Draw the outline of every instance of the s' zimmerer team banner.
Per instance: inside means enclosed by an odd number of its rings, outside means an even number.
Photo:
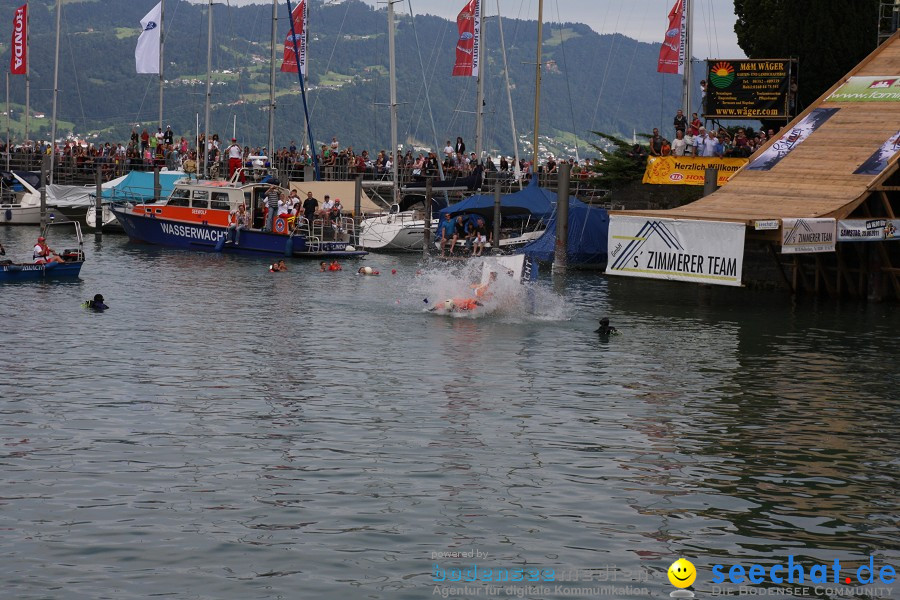
[[[836,248],[836,220],[831,218],[798,218],[794,219],[784,218],[782,222],[782,254],[834,252]]]
[[[663,157],[649,157],[643,179],[643,183],[647,184],[704,185],[706,168],[718,168],[718,186],[720,187],[726,184],[731,176],[744,165],[748,163],[748,159],[742,158],[690,157],[661,156]]]
[[[481,17],[481,0],[470,0],[457,16],[458,36],[456,48],[456,61],[451,76],[467,76],[478,77],[479,71],[481,54],[480,41]]]
[[[676,0],[669,14],[668,28],[660,50],[657,69],[659,73],[684,74],[684,59],[686,42],[688,10],[684,0]]]
[[[291,28],[289,27],[285,37],[283,61],[279,71],[284,72],[298,73],[297,53],[299,56],[299,70],[302,75],[306,76],[307,39],[308,5],[306,0],[302,0],[293,8],[292,17],[294,24],[292,34],[296,36],[297,46],[296,54],[293,41]]]
[[[606,273],[639,277],[733,286],[740,286],[741,282],[745,232],[745,224],[739,223],[692,220],[650,219],[644,217],[610,215],[608,246],[610,250]]]
[[[824,102],[900,102],[900,76],[857,76],[851,77],[828,97]]]
[[[707,60],[707,87],[705,117],[709,119],[727,119],[790,118],[789,94],[793,63],[790,59],[758,60]]]
[[[836,108],[816,108],[806,115],[801,121],[781,135],[779,139],[760,154],[755,157],[747,167],[748,170],[756,170],[767,171],[771,169],[840,109]]]
[[[11,42],[10,73],[13,75],[24,75],[27,71],[27,4],[16,9],[13,21],[13,28]]]

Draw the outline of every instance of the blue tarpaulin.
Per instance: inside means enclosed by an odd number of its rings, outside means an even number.
[[[154,199],[154,172],[145,172],[131,171],[122,182],[113,188],[103,189],[102,196],[106,202],[118,202],[122,201],[143,202]],[[176,181],[185,177],[184,173],[172,173],[160,172],[161,199],[166,199],[171,193]]]
[[[556,194],[540,188],[535,181],[531,184],[518,192],[501,196],[501,214],[504,218],[519,215],[525,216],[530,214],[532,219],[547,219],[553,214],[555,207]],[[494,202],[494,195],[475,195],[441,210],[440,218],[443,219],[443,215],[449,213],[452,217],[463,213],[478,214],[489,219],[493,218]]]
[[[605,209],[592,207],[570,196],[567,253],[568,265],[572,267],[601,267],[607,263],[609,215]],[[556,214],[548,222],[546,231],[541,237],[523,247],[520,252],[539,262],[553,262],[556,239]]]

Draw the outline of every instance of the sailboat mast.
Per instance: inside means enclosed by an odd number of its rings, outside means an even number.
[[[476,21],[479,25],[477,54],[478,58],[477,90],[476,99],[476,112],[475,148],[476,156],[480,162],[482,158],[483,140],[484,97],[484,66],[483,61],[485,56],[484,45],[484,13],[483,0],[478,0],[476,7],[477,14]]]
[[[397,105],[396,76],[395,65],[395,46],[394,13],[393,4],[395,0],[388,0],[388,31],[389,53],[390,88],[390,110],[391,132],[391,152],[393,157],[392,164],[392,203],[399,203],[398,178],[398,169],[399,157],[397,128],[398,130]]]
[[[684,0],[682,23],[684,39],[684,45],[683,68],[682,94],[684,111],[689,119],[692,112],[691,101],[692,71],[692,21],[693,16],[692,9],[693,0]]]
[[[267,147],[267,155],[271,164],[274,165],[274,128],[276,104],[275,103],[275,76],[277,21],[277,0],[273,0],[272,7],[273,7],[272,20],[271,45],[270,70],[270,98],[268,128]]]
[[[539,0],[538,7],[538,28],[537,39],[536,62],[535,96],[534,109],[533,157],[532,168],[532,174],[537,174],[539,151],[539,144],[538,140],[539,132],[540,102],[540,95],[542,72],[542,49],[543,27],[542,17],[543,13],[543,0]]]
[[[201,150],[203,153],[203,171],[205,176],[208,176],[208,150],[210,142],[209,133],[210,106],[211,96],[211,70],[212,48],[212,35],[213,31],[212,8],[213,5],[212,0],[208,0],[208,37],[206,95],[204,125],[204,146]]]
[[[28,2],[26,2],[26,38],[25,42],[26,46],[26,71],[25,108],[24,133],[26,142],[29,138],[30,101],[30,63],[31,59],[30,50],[30,7]]]
[[[160,29],[160,41],[159,64],[159,128],[163,129],[163,102],[164,80],[164,10],[165,0],[161,0],[160,5],[160,21],[159,25]]]
[[[62,0],[57,0],[56,5],[56,27],[55,50],[54,75],[51,123],[51,137],[50,144],[51,148],[50,169],[50,184],[54,184],[54,164],[56,152],[57,112],[59,63],[60,37],[61,12]]]
[[[507,95],[512,136],[513,140],[514,156],[515,164],[513,170],[514,174],[519,172],[519,163],[518,142],[511,91],[509,76],[509,70],[505,46],[505,42],[500,11],[499,0],[497,0],[498,20],[498,24],[504,68]]]

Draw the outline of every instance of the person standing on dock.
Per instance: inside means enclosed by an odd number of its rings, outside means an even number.
[[[318,207],[318,201],[313,196],[312,192],[308,190],[307,197],[303,203],[304,218],[308,221],[310,229]]]
[[[235,172],[242,167],[243,150],[237,142],[236,138],[231,138],[231,145],[227,148],[228,160],[228,170],[229,168],[228,178],[231,179]],[[244,174],[241,172],[240,182],[244,183]]]
[[[266,218],[266,222],[263,231],[266,232],[271,232],[273,229],[274,222],[277,212],[280,198],[279,187],[273,184],[269,186],[266,192],[267,203],[266,203],[268,211]]]

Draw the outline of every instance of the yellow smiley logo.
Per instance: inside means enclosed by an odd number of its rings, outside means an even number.
[[[677,588],[685,588],[691,586],[695,581],[697,573],[696,569],[692,563],[684,558],[681,558],[670,565],[667,573],[670,583]]]

